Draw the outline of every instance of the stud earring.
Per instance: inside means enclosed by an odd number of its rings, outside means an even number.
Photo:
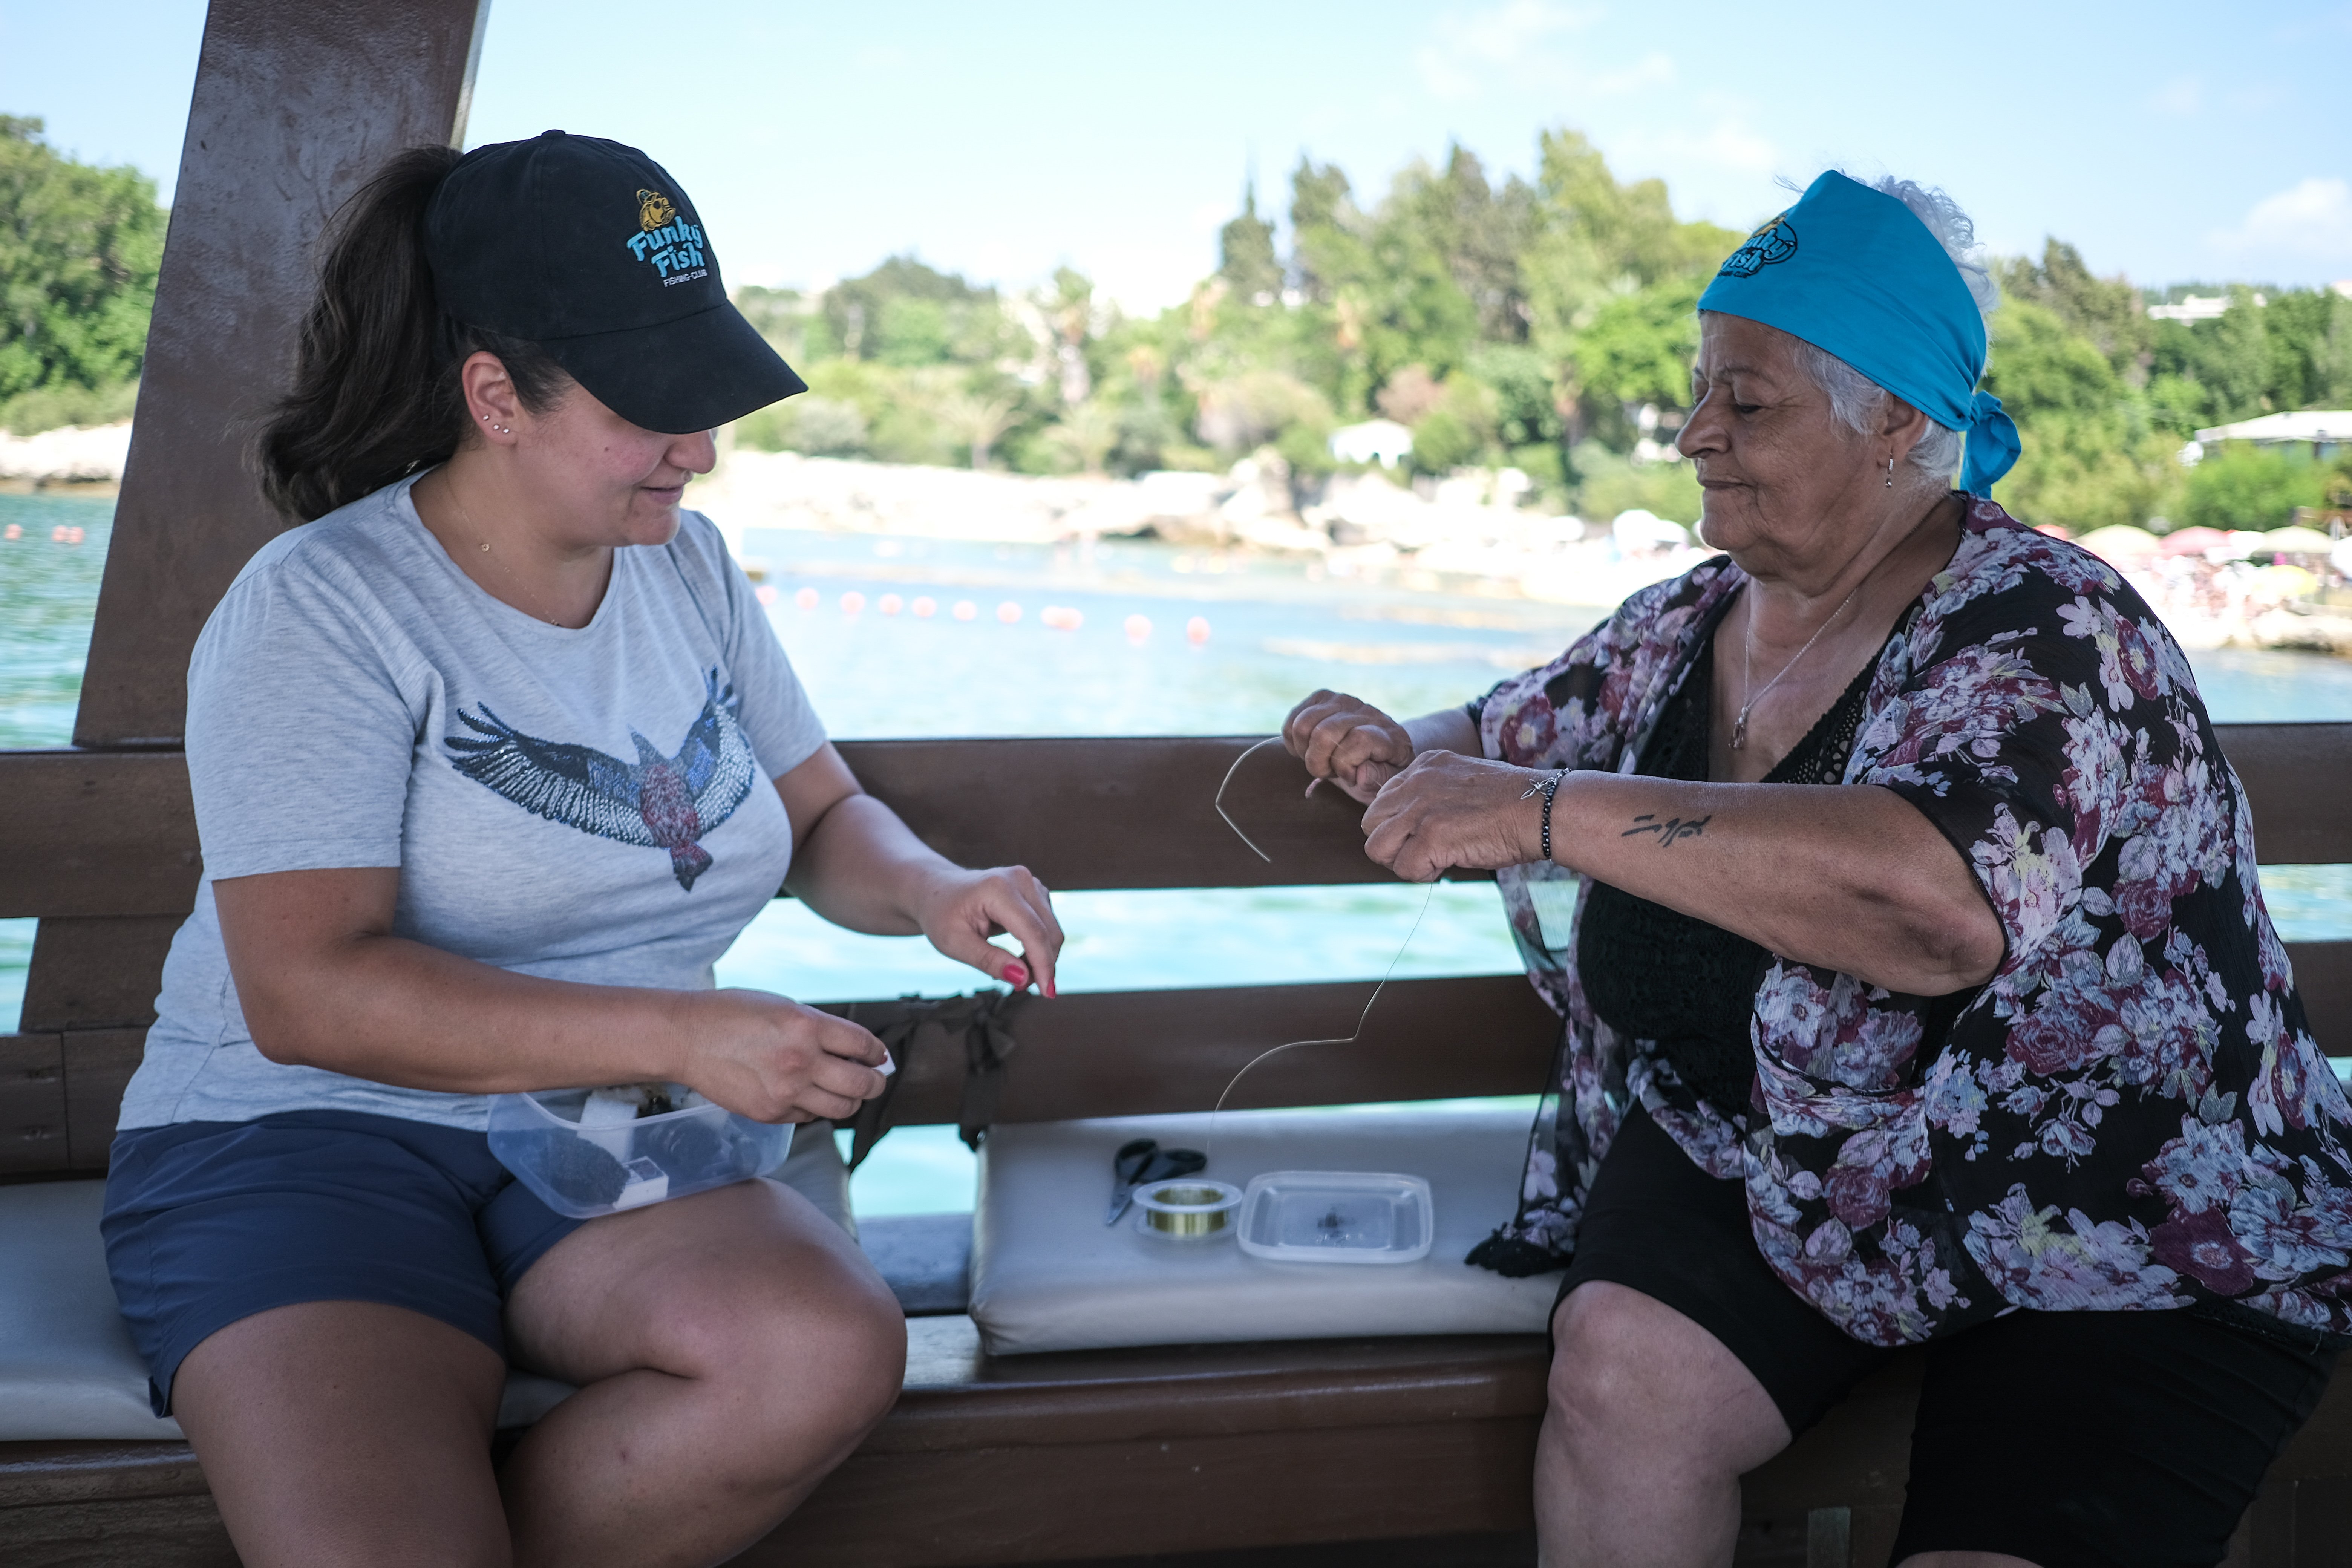
[[[511,434],[510,428],[500,425],[491,424],[489,427],[500,434]],[[490,421],[490,416],[486,413],[480,416],[481,419],[488,425]]]

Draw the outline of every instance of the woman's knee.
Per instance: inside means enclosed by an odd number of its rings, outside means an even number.
[[[885,1284],[862,1262],[803,1259],[786,1289],[783,1279],[745,1282],[745,1289],[682,1304],[672,1339],[682,1352],[680,1371],[705,1382],[731,1407],[730,1418],[804,1433],[813,1426],[850,1436],[853,1441],[888,1413],[902,1385],[907,1340],[904,1315]]]
[[[1560,1305],[1552,1320],[1555,1352],[1548,1384],[1547,1436],[1571,1453],[1640,1453],[1669,1448],[1743,1472],[1787,1445],[1790,1435],[1774,1403],[1754,1374],[1705,1329],[1670,1307],[1627,1287],[1597,1281],[1578,1286]]]
[[[1654,1330],[1644,1309],[1656,1305],[1630,1289],[1604,1284],[1585,1284],[1576,1289],[1557,1307],[1552,1322],[1555,1351],[1548,1380],[1548,1423],[1559,1426],[1558,1436],[1573,1441],[1598,1435],[1605,1441],[1612,1433],[1622,1436],[1646,1416],[1651,1392],[1643,1366],[1654,1354]]]

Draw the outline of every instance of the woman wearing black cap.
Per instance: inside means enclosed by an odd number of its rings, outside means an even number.
[[[1045,889],[1022,868],[967,872],[930,852],[859,785],[828,742],[747,583],[707,520],[678,509],[686,481],[713,464],[711,428],[803,387],[729,303],[701,216],[665,171],[629,147],[553,132],[528,142],[399,155],[340,217],[287,395],[257,447],[265,491],[299,525],[257,552],[211,617],[191,663],[187,749],[206,867],[196,910],[175,939],[144,1061],[125,1099],[104,1220],[116,1290],[151,1368],[155,1409],[183,1423],[246,1563],[717,1563],[784,1517],[890,1406],[902,1377],[904,1320],[845,1232],[787,1186],[755,1180],[584,1222],[559,1216],[491,1158],[484,1129],[488,1095],[571,1085],[674,1083],[761,1121],[821,1122],[803,1148],[830,1156],[824,1126],[881,1090],[887,1055],[866,1030],[767,993],[712,989],[712,963],[782,883],[835,922],[877,933],[918,933],[994,979],[1050,993],[1061,936]],[[581,1386],[492,1470],[488,1448],[509,1361]]]

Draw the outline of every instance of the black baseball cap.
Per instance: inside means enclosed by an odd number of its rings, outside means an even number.
[[[439,183],[426,209],[424,241],[440,305],[467,324],[536,342],[594,396],[630,422],[653,431],[679,434],[711,428],[806,389],[806,384],[736,309],[725,292],[715,251],[693,202],[673,178],[640,151],[611,141],[551,130],[531,140],[486,145],[466,154]]]

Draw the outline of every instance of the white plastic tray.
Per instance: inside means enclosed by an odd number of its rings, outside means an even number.
[[[1431,1251],[1434,1232],[1433,1208],[1429,1182],[1415,1175],[1380,1173],[1287,1171],[1263,1173],[1252,1179],[1244,1194],[1237,1238],[1242,1250],[1253,1257],[1275,1261],[1349,1265],[1402,1265],[1418,1261]]]

